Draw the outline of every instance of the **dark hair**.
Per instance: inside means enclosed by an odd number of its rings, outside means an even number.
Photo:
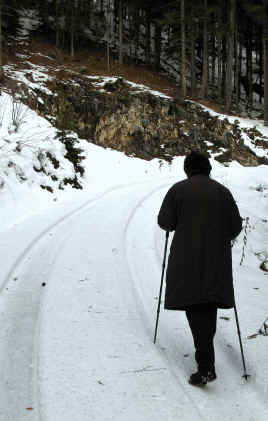
[[[195,151],[191,151],[186,157],[184,161],[184,170],[186,174],[190,177],[197,174],[201,174],[209,176],[212,168],[208,158],[203,154],[199,152]]]

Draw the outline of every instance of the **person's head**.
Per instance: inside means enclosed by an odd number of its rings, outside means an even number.
[[[191,151],[186,157],[184,161],[184,170],[187,176],[190,177],[194,175],[200,174],[209,176],[212,168],[208,158],[203,154],[199,152],[195,151]]]

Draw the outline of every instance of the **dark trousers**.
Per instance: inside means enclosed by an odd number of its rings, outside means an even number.
[[[195,355],[196,363],[197,361],[198,370],[202,373],[206,374],[208,370],[212,369],[215,364],[215,356],[213,340],[216,332],[217,312],[217,307],[215,304],[211,304],[201,304],[190,306],[186,309],[186,315],[191,329],[195,347],[196,350]]]

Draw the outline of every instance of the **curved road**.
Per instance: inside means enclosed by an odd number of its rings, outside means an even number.
[[[152,342],[161,270],[164,235],[157,227],[155,219],[163,195],[173,180],[169,179],[158,185],[152,181],[114,188],[93,200],[35,218],[2,234],[0,249],[6,257],[2,270],[0,361],[1,366],[0,387],[0,419],[14,421],[32,420],[37,421],[92,421],[115,420],[146,421],[153,419],[175,420],[179,415],[184,421],[220,419],[224,420],[267,421],[268,413],[264,388],[253,376],[249,384],[245,384],[241,378],[241,363],[233,325],[219,326],[216,346],[219,380],[204,390],[195,389],[188,385],[186,380],[194,365],[192,355],[192,342],[184,315],[176,312],[161,312],[157,345]]]

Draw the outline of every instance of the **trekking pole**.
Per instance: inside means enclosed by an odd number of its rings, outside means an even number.
[[[237,330],[239,339],[240,347],[242,358],[244,373],[242,377],[246,379],[247,381],[250,376],[247,372],[245,362],[244,353],[242,344],[240,328],[239,323],[237,310],[236,305],[234,302],[235,319],[236,317]]]
[[[154,337],[154,345],[156,341],[157,332],[159,317],[160,310],[161,300],[162,291],[163,283],[165,268],[166,258],[168,241],[169,233],[169,231],[166,231],[166,238],[165,245],[163,262],[162,267],[162,272],[160,288],[158,304],[157,313],[156,323]]]
[[[239,323],[238,315],[235,301],[234,304],[234,309],[236,322],[238,335],[239,339],[240,348],[241,352],[242,360],[243,365],[244,373],[242,377],[246,379],[247,381],[250,376],[247,372],[246,367],[244,353],[242,344],[240,328]],[[231,247],[232,248],[234,244],[234,242],[232,242]]]

